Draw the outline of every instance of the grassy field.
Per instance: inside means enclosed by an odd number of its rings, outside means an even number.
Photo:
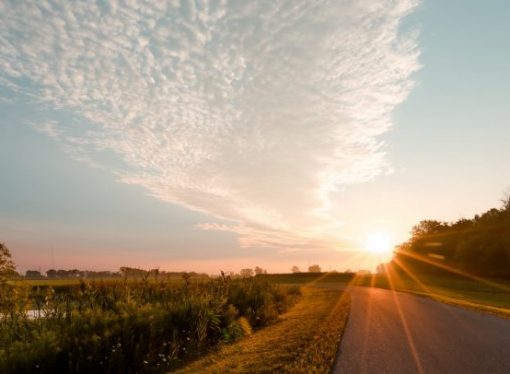
[[[337,273],[334,272],[330,273],[292,273],[274,274],[270,274],[260,275],[261,279],[266,279],[272,282],[276,283],[294,285],[302,285],[307,284],[307,285],[331,283],[336,284],[340,283],[345,284],[349,282],[354,278],[354,274],[348,273]]]
[[[407,292],[422,296],[429,297],[442,302],[481,311],[490,312],[510,319],[510,280],[481,279],[477,280],[457,275],[446,276],[430,275],[426,276],[419,274],[411,276],[401,272],[391,271],[391,283],[387,275],[356,276],[352,274],[336,273],[325,273],[321,274],[311,273],[285,274],[274,274],[266,275],[267,279],[280,284],[314,284],[325,286],[329,284],[336,285],[341,284],[348,285],[369,286],[390,289],[392,284],[395,289],[402,292]]]
[[[420,275],[413,278],[409,276],[392,272],[391,278],[385,275],[381,275],[357,277],[352,281],[352,285],[367,286],[372,286],[382,288],[391,289],[393,284],[393,288],[398,291],[407,292],[423,296],[430,297],[439,301],[472,309],[494,313],[510,319],[510,281],[506,280],[476,280],[458,276],[426,276]]]
[[[0,373],[71,373],[75,372],[116,373],[159,372],[163,369],[175,368],[202,355],[218,344],[235,341],[243,336],[273,323],[300,298],[298,287],[285,287],[258,278],[232,279],[227,277],[191,282],[155,281],[143,280],[71,283],[62,281],[47,287],[19,282],[15,284],[3,284],[0,288]]]
[[[263,329],[235,343],[226,345],[179,371],[181,373],[195,373],[199,372],[218,373],[228,372],[245,373],[275,372],[286,373],[329,373],[334,362],[344,327],[348,317],[349,301],[347,294],[333,288],[306,286],[302,288],[303,297],[289,312],[281,316],[280,322]],[[295,283],[304,282],[307,277],[295,277],[291,279]],[[281,275],[279,280],[289,280]]]
[[[18,279],[9,281],[10,284],[15,285],[23,285],[35,287],[48,287],[46,286],[54,287],[78,285],[82,282],[90,283],[91,282],[117,282],[126,280],[123,277],[108,277],[106,278],[76,278],[54,279]],[[183,283],[185,279],[180,275],[165,276],[167,275],[158,277],[158,281],[172,282],[179,283]],[[211,279],[203,275],[196,275],[189,278],[190,281],[205,280]],[[139,278],[131,277],[127,279],[128,282],[136,282],[142,280]],[[149,277],[147,281],[152,282],[157,280],[153,277]]]
[[[320,283],[344,283],[348,282],[353,278],[354,274],[334,273],[299,273],[291,274],[286,273],[282,274],[270,274],[258,275],[257,278],[267,280],[276,283],[291,285],[296,285]],[[78,285],[82,282],[88,283],[93,282],[115,282],[124,281],[123,277],[110,277],[106,278],[77,278],[55,279],[24,279],[8,281],[13,285],[24,285],[32,287],[54,287]],[[184,283],[183,277],[179,275],[171,276],[159,277],[166,282]],[[205,281],[211,279],[206,276],[202,275],[196,275],[189,278],[190,281]],[[128,278],[127,282],[136,282],[140,280],[139,278]],[[154,277],[149,277],[148,282],[155,282]]]
[[[113,282],[121,280],[120,278],[102,278],[90,280],[86,279],[80,279],[77,278],[73,279],[25,279],[10,281],[9,283],[16,286],[20,286],[24,285],[34,287],[53,287],[68,286],[77,285],[81,282],[90,282],[94,281],[99,282]]]

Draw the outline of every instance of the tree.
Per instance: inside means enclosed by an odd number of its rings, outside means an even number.
[[[11,253],[7,247],[4,243],[0,243],[0,282],[4,282],[6,279],[11,277],[16,274],[15,266],[11,258]]]
[[[412,237],[406,242],[397,247],[393,264],[398,268],[400,263],[413,273],[444,274],[442,275],[461,272],[483,277],[499,277],[510,278],[510,196],[504,196],[501,208],[492,208],[481,214],[476,214],[472,219],[462,218],[450,223],[433,220],[425,220],[418,223],[412,230]]]
[[[294,265],[291,269],[292,273],[299,273],[301,272],[298,266]]]
[[[25,274],[25,278],[30,279],[42,279],[43,277],[40,271],[34,270],[27,270]]]
[[[376,269],[376,273],[380,275],[382,275],[386,273],[386,264],[384,263],[379,263],[381,264],[377,265]]]
[[[240,276],[244,278],[252,277],[254,273],[253,269],[249,268],[245,268],[247,269],[241,269],[240,272]]]
[[[416,225],[412,228],[411,233],[413,237],[419,237],[436,234],[441,232],[448,228],[448,224],[435,220],[422,220]]]
[[[308,268],[309,273],[310,272],[319,273],[321,272],[321,267],[319,265],[315,264],[314,265],[310,265]]]
[[[46,273],[48,278],[56,278],[57,276],[57,270],[53,269],[49,269]]]
[[[267,274],[267,271],[258,266],[256,266],[254,270],[255,274],[258,275],[263,274]]]

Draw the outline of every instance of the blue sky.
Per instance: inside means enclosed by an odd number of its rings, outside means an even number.
[[[360,2],[252,2],[202,2],[198,8],[174,1],[163,11],[143,2],[114,6],[106,1],[89,9],[81,3],[70,6],[39,2],[5,2],[1,4],[0,65],[0,239],[9,246],[20,269],[59,267],[114,269],[122,265],[214,272],[258,265],[275,272],[319,262],[326,269],[370,267],[379,260],[362,254],[363,242],[372,231],[388,232],[396,243],[405,239],[410,227],[422,218],[453,220],[495,207],[510,185],[510,135],[508,99],[510,92],[510,50],[505,47],[510,31],[506,16],[510,7],[506,2],[404,1]]]

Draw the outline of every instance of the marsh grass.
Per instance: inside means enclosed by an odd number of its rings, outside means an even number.
[[[56,287],[21,284],[11,285],[4,284],[0,289],[0,373],[73,373],[77,372],[102,373],[112,373],[159,372],[177,367],[188,360],[200,356],[219,343],[233,341],[253,330],[263,327],[275,321],[298,296],[297,288],[281,287],[265,280],[252,278],[233,280],[225,276],[218,279],[203,281],[168,282],[164,281],[150,282],[146,280],[97,282],[73,284],[63,284]]]
[[[266,373],[270,372],[287,373],[329,373],[333,366],[349,311],[349,302],[348,295],[335,288],[312,287],[304,286],[302,290],[303,295],[299,302],[281,317],[280,321],[232,344],[221,345],[220,348],[177,372],[180,373]]]

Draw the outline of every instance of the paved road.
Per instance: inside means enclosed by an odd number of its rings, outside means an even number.
[[[510,374],[510,320],[442,304],[426,298],[381,289],[362,287],[350,287],[352,301],[350,317],[342,341],[338,358],[333,373],[340,373],[457,373],[464,374],[499,373]]]

